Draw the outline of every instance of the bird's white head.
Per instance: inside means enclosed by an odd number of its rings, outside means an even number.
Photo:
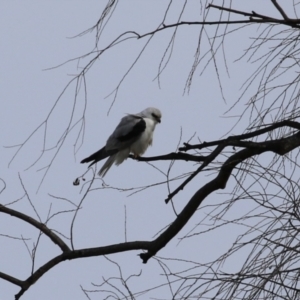
[[[160,123],[161,121],[162,115],[160,110],[156,108],[152,107],[148,107],[139,114],[140,115],[143,117],[145,117],[151,119],[156,123]]]

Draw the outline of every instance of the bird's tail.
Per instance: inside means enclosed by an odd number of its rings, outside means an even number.
[[[107,151],[104,146],[103,148],[98,151],[94,153],[88,157],[82,160],[81,163],[85,163],[92,162],[89,166],[89,167],[96,163],[97,162],[117,152],[114,150]]]
[[[116,159],[116,154],[112,155],[106,160],[106,161],[98,173],[98,175],[102,177],[103,178],[114,163]]]

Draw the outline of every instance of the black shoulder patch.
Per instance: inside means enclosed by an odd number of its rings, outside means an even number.
[[[119,141],[123,142],[127,141],[136,137],[136,138],[144,132],[146,127],[146,123],[141,117],[141,119],[132,129],[129,133],[125,135],[118,138]]]

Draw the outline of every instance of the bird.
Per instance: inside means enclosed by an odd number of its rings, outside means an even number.
[[[144,154],[148,147],[148,146],[152,145],[153,137],[153,133],[157,124],[161,122],[162,115],[159,109],[153,107],[149,107],[136,114],[128,114],[122,118],[120,122],[107,140],[106,145],[102,148],[88,157],[82,160],[81,163],[86,163],[91,162],[90,167],[99,161],[108,157],[108,158],[98,173],[99,176],[104,177],[113,164],[119,165],[128,158],[128,157],[131,152],[135,158],[139,157]]]

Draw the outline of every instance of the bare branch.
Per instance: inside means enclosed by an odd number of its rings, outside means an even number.
[[[17,285],[21,287],[23,287],[23,281],[20,280],[16,278],[6,274],[2,272],[0,272],[0,278],[1,278],[7,281],[12,283],[13,284]]]
[[[68,246],[55,234],[49,229],[46,225],[39,222],[29,216],[15,210],[6,207],[0,204],[0,212],[10,215],[26,222],[30,224],[35,227],[41,231],[52,240],[52,242],[59,246],[63,252],[68,251],[70,250]]]
[[[285,20],[288,21],[289,21],[289,18],[288,17],[282,8],[277,2],[276,0],[271,0],[271,1],[280,13]]]

